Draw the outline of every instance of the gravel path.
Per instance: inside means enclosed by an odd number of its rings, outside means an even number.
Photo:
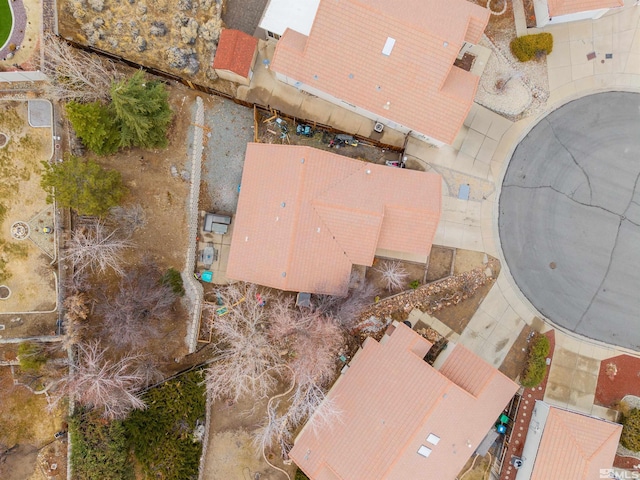
[[[207,184],[207,189],[215,211],[233,214],[237,210],[238,188],[241,182],[242,172],[247,143],[253,141],[253,110],[243,106],[238,105],[227,99],[221,99],[216,105],[205,110],[205,124],[211,128],[211,136],[208,141],[202,178]]]
[[[227,0],[226,4],[226,8],[222,18],[228,28],[238,29],[250,35],[253,35],[258,25],[264,9],[268,0]]]
[[[5,61],[7,56],[10,52],[9,47],[10,44],[15,44],[16,46],[20,46],[24,40],[27,16],[24,5],[21,0],[14,1],[10,1],[10,5],[13,11],[14,23],[11,35],[4,47],[0,51],[0,58]]]

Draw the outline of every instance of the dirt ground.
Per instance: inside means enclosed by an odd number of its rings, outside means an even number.
[[[447,247],[437,246],[432,246],[428,266],[426,278],[427,282],[435,281],[446,277],[451,274],[453,260],[455,252],[455,249]]]
[[[3,179],[0,189],[0,285],[6,285],[12,291],[8,299],[0,300],[0,313],[36,311],[47,311],[56,307],[54,270],[51,266],[52,259],[29,239],[17,240],[11,237],[11,227],[15,221],[29,222],[33,217],[47,208],[46,195],[40,186],[40,179],[42,168],[40,162],[48,160],[52,153],[52,135],[51,128],[34,128],[29,126],[27,116],[27,101],[0,101],[0,131],[10,137],[5,147],[0,148],[0,175]],[[53,242],[53,237],[47,237],[46,241]],[[33,237],[38,234],[34,230]]]
[[[47,404],[45,395],[34,395],[26,387],[14,385],[10,367],[0,367],[0,477],[4,480],[32,480],[66,478],[66,442],[54,440],[54,434],[64,427],[60,410],[50,413],[46,410]],[[44,477],[42,468],[49,474]]]
[[[99,157],[95,160],[105,167],[119,171],[128,190],[123,205],[141,204],[145,213],[146,225],[135,233],[132,240],[137,247],[137,253],[149,255],[162,269],[170,267],[182,270],[186,257],[187,240],[186,205],[190,183],[182,178],[181,173],[185,171],[189,142],[189,129],[193,128],[191,124],[191,106],[198,94],[192,90],[178,84],[169,85],[171,107],[174,113],[174,119],[169,131],[169,145],[167,149],[145,150],[137,148],[126,149],[107,157]],[[174,165],[178,174],[175,178],[170,172]]]
[[[491,277],[482,285],[480,285],[472,296],[463,300],[457,304],[448,306],[432,313],[432,315],[441,321],[455,332],[461,334],[494,284],[500,272],[500,262],[496,259],[489,256],[488,259],[491,266]],[[457,275],[463,272],[468,272],[474,269],[483,269],[482,259],[485,255],[481,252],[471,252],[467,254],[465,251],[458,249],[456,253],[456,263],[458,263],[458,256],[465,258],[466,267],[459,266],[460,270],[454,273]]]
[[[268,399],[256,402],[252,399],[246,399],[231,405],[225,402],[217,402],[212,406],[210,434],[205,463],[206,467],[204,477],[208,480],[216,480],[241,479],[252,480],[258,478],[262,480],[281,480],[286,479],[285,475],[275,470],[266,463],[260,454],[252,444],[252,432],[258,427],[266,414],[266,406]],[[269,461],[289,472],[292,480],[296,470],[295,465],[286,466],[282,462],[279,455],[268,454]],[[288,386],[281,385],[280,391],[284,391]]]
[[[374,285],[376,294],[381,298],[384,298],[392,295],[399,292],[397,291],[388,291],[387,284],[383,277],[376,269],[380,264],[380,263],[388,260],[376,257],[371,268],[367,268],[365,277],[368,282]],[[416,280],[421,284],[423,284],[425,280],[425,265],[417,263],[402,261],[400,264],[407,274],[403,290],[410,287],[408,284]]]
[[[512,2],[505,0],[492,0],[491,5],[491,9],[496,12],[500,12],[504,7],[504,3],[507,3],[506,11],[501,15],[491,15],[485,33],[495,42],[497,38],[507,35],[512,35],[512,39],[516,36],[514,15]],[[486,0],[469,0],[485,8],[487,8],[487,4]]]
[[[311,136],[297,135],[296,130],[297,124],[295,120],[283,116],[279,117],[286,123],[287,133],[283,136],[283,131],[277,123],[270,112],[257,110],[258,126],[257,140],[262,143],[279,144],[304,145],[328,151],[337,154],[373,163],[382,164],[386,161],[399,161],[401,153],[394,151],[386,150],[367,143],[359,142],[357,146],[342,146],[338,148],[329,147],[329,143],[334,138],[334,134],[311,125],[313,134]],[[408,162],[407,168],[419,170],[425,170],[418,162]]]
[[[515,380],[522,372],[526,363],[529,340],[529,336],[533,331],[530,325],[525,325],[518,336],[499,368],[502,373],[513,380]]]
[[[145,212],[146,225],[135,232],[131,239],[135,246],[127,254],[126,261],[130,266],[151,260],[162,272],[171,267],[181,271],[185,265],[187,246],[187,200],[189,192],[189,182],[183,178],[191,139],[190,131],[194,128],[191,124],[191,108],[198,94],[182,85],[169,86],[171,108],[174,113],[174,119],[169,131],[169,145],[167,149],[157,150],[127,149],[110,156],[95,159],[103,166],[119,171],[128,190],[122,206],[140,204]],[[160,336],[149,340],[144,349],[163,362],[162,371],[171,372],[177,368],[176,360],[187,354],[185,342],[188,314],[180,302],[175,302],[173,315],[159,326]],[[108,284],[107,289],[115,289],[118,281],[116,275],[103,277],[102,282]],[[99,326],[100,320],[97,316],[89,321]],[[177,174],[172,176],[172,166]]]
[[[486,480],[490,478],[490,472],[489,474],[491,457],[488,453],[488,455],[481,457],[474,455],[468,460],[465,466],[461,471],[457,478],[461,480]]]
[[[389,318],[399,321],[407,320],[409,314],[414,307],[428,312],[451,328],[455,332],[460,334],[464,329],[495,282],[500,270],[499,260],[487,255],[487,263],[484,262],[485,254],[481,252],[470,252],[462,251],[464,262],[459,268],[469,268],[464,271],[438,281],[423,285],[414,290],[410,289],[379,302],[366,309],[361,316],[361,322],[372,316],[380,319]],[[463,293],[462,284],[467,283],[472,292]]]

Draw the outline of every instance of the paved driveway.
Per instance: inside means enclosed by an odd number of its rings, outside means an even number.
[[[504,179],[500,200],[499,229],[503,251],[513,277],[521,290],[539,311],[559,325],[587,337],[636,350],[640,349],[640,232],[640,94],[613,92],[587,96],[565,105],[545,118],[526,136],[515,150]]]

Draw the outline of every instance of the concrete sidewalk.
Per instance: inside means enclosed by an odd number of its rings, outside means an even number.
[[[545,110],[542,114],[513,123],[482,107],[475,105],[453,146],[437,149],[413,140],[408,142],[406,155],[423,163],[427,168],[442,174],[445,182],[442,217],[434,244],[485,251],[501,260],[502,270],[495,287],[491,290],[461,336],[460,341],[495,366],[501,364],[525,323],[531,324],[539,314],[518,289],[502,256],[497,226],[500,186],[513,150],[530,129],[544,116],[569,101],[592,93],[611,90],[640,91],[640,8],[635,8],[632,1],[627,1],[625,7],[612,11],[600,19],[553,26],[543,29],[554,35],[554,49],[547,59],[550,91],[550,97]],[[624,349],[601,344],[556,330],[556,354],[551,368],[545,399],[553,404],[608,418],[612,415],[605,409],[592,405],[601,360],[622,353]],[[461,184],[469,184],[471,193],[468,200],[458,199],[458,191]],[[596,52],[596,58],[590,61],[586,54]]]

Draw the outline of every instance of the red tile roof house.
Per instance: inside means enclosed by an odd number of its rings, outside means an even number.
[[[454,480],[518,389],[518,385],[461,345],[451,344],[439,355],[433,367],[422,359],[433,345],[405,325],[395,321],[380,342],[368,338],[328,394],[327,399],[333,401],[339,412],[339,418],[327,425],[312,428],[308,422],[295,441],[290,456],[311,480]]]
[[[213,68],[220,78],[236,83],[244,85],[249,85],[253,72],[253,68],[257,55],[257,50],[258,40],[255,38],[241,31],[232,29],[223,29],[221,33],[213,64]]]
[[[547,480],[551,479],[596,480],[604,478],[612,478],[608,474],[612,467],[622,429],[622,425],[549,405],[538,400],[533,411],[521,459],[522,464],[517,471],[514,480]]]
[[[479,42],[489,19],[488,10],[466,0],[321,0],[309,36],[288,28],[278,42],[270,67],[279,80],[387,126],[439,146],[453,142],[473,103],[479,79],[476,75],[454,66],[454,61],[466,49]]]
[[[441,177],[436,174],[396,168],[363,162],[312,147],[250,143],[247,148],[239,198],[226,274],[228,278],[255,283],[283,290],[338,295],[346,295],[353,264],[371,266],[376,255],[392,258],[402,258],[425,263],[430,252],[441,210]]]
[[[597,19],[603,16],[610,8],[621,7],[624,5],[624,0],[534,0],[534,9],[536,17],[536,26],[541,27],[555,24],[588,19]]]

